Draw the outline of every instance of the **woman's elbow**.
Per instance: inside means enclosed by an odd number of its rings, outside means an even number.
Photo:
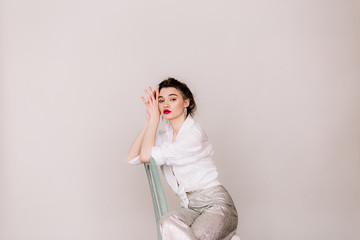
[[[129,163],[133,158],[128,155],[126,158],[125,162],[128,163]]]
[[[149,156],[144,154],[140,154],[140,158],[139,156],[140,161],[144,163],[148,163],[151,156]]]
[[[131,163],[129,164],[138,163],[139,161],[139,153],[135,154],[137,153],[132,153],[130,151],[126,157],[126,163]]]

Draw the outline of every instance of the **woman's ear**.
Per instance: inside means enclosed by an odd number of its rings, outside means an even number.
[[[186,99],[184,102],[184,107],[188,107],[190,103],[190,99]]]

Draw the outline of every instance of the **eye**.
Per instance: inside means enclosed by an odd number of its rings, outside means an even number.
[[[176,98],[172,98],[171,101],[176,101]]]
[[[161,99],[160,101],[159,99],[159,103],[163,103],[165,101]]]

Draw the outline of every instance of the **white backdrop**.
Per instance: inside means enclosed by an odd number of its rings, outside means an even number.
[[[242,240],[359,240],[360,234],[360,2],[355,0],[326,0],[184,1],[166,0],[158,1],[113,1],[57,0],[49,1],[1,0],[0,55],[0,141],[0,240],[74,240],[157,239],[150,194],[143,168],[125,165],[125,155],[145,119],[144,108],[140,98],[146,86],[155,86],[166,77],[171,76],[187,83],[195,94],[198,105],[197,120],[202,124],[215,148],[215,156],[221,180],[233,197],[239,212],[239,234]],[[170,208],[178,207],[178,201],[166,187]]]

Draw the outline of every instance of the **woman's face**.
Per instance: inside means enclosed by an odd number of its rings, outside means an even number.
[[[172,87],[168,87],[166,88],[162,88],[159,94],[159,109],[163,118],[169,120],[171,120],[179,117],[184,116],[184,108],[185,108],[190,105],[189,104],[189,99],[185,100],[183,99],[182,95],[176,88]]]

